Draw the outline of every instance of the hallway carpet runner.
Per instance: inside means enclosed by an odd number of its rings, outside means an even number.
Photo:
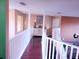
[[[21,58],[22,59],[42,59],[42,52],[41,41],[41,37],[33,37],[30,42],[23,55]]]

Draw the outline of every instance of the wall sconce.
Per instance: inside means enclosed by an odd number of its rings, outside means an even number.
[[[74,39],[78,39],[79,38],[79,34],[78,33],[74,33],[73,35]]]

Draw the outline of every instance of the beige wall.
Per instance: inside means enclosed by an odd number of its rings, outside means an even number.
[[[15,13],[14,10],[9,10],[9,39],[12,39],[14,37],[15,33],[15,15],[14,17]]]
[[[60,27],[61,25],[61,17],[59,16],[54,16],[53,19],[53,27]]]
[[[46,16],[45,21],[45,26],[47,33],[45,33],[49,36],[52,35],[52,22],[53,24],[52,20],[53,22],[53,17],[51,16]]]
[[[39,14],[32,14],[31,17],[31,27],[34,27],[34,23],[36,22],[37,16],[43,16]]]
[[[52,27],[52,17],[50,16],[46,16],[45,21],[45,27],[49,29],[50,28]]]
[[[73,39],[73,34],[75,33],[79,33],[79,17],[62,17],[61,24],[61,33],[63,38],[67,41],[72,41]]]
[[[25,19],[24,23],[25,21],[25,26],[24,24],[26,30],[28,27],[28,15],[26,13]]]
[[[33,28],[34,27],[34,23],[36,20],[36,15],[31,15],[31,27]]]
[[[16,27],[15,18],[15,10],[9,10],[9,39],[13,39],[11,38],[15,37],[15,34],[16,30],[15,32]],[[25,24],[25,28],[27,29],[28,25],[28,15],[25,16],[25,22],[24,20]],[[17,34],[18,34],[18,33],[17,32]]]
[[[19,33],[18,32],[15,36],[15,11],[13,10],[9,10],[9,40],[10,38],[9,43],[9,48],[10,52],[9,50],[10,55],[10,59],[21,59],[21,57],[24,52],[24,51],[28,45],[30,41],[32,38],[31,33],[31,29],[27,29]],[[28,21],[27,16],[26,18],[26,26],[28,23],[27,24]]]

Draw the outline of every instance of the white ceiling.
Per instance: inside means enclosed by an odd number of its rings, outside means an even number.
[[[56,15],[69,16],[75,16],[79,17],[79,0],[9,0],[10,2],[9,1],[10,7],[10,8],[14,9],[18,9],[24,12],[29,11],[27,10],[31,10],[33,12],[37,12],[42,13],[40,12],[44,13],[44,12],[52,15]],[[20,5],[19,2],[24,2],[28,5],[24,6]],[[61,14],[58,14],[56,13],[61,12]]]

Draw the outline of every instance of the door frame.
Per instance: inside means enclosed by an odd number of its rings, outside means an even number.
[[[10,59],[9,50],[9,0],[6,0],[6,59]]]

